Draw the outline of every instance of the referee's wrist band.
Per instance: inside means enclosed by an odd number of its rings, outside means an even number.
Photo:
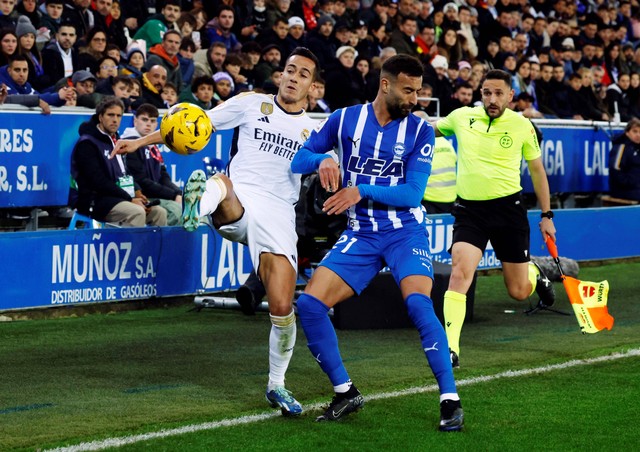
[[[546,212],[541,212],[540,217],[543,218],[553,219],[554,217],[554,212],[550,210]]]

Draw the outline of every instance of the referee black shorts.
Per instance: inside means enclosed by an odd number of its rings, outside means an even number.
[[[462,242],[470,243],[484,252],[490,239],[497,258],[503,262],[516,263],[529,262],[530,230],[526,208],[520,192],[505,197],[484,201],[471,201],[458,198],[451,213],[455,218],[453,229],[453,243]]]

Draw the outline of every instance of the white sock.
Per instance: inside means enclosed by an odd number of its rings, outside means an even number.
[[[226,187],[223,181],[216,177],[211,177],[206,182],[206,188],[200,201],[199,210],[200,208],[199,215],[200,217],[214,213],[219,204],[224,198],[227,192]]]
[[[445,393],[440,395],[440,402],[447,400],[459,401],[460,399],[459,395],[456,393]]]
[[[278,386],[284,386],[285,374],[292,356],[297,332],[295,315],[292,309],[290,314],[286,316],[278,316],[270,315],[272,326],[269,341],[269,377],[268,390],[271,390]]]
[[[334,387],[334,391],[336,394],[349,392],[347,391],[352,387],[352,382],[350,379],[348,382],[335,386]]]

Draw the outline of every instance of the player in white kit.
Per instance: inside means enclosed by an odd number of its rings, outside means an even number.
[[[294,155],[302,146],[317,123],[306,115],[307,94],[319,71],[318,61],[314,54],[305,48],[298,48],[288,57],[277,96],[250,92],[237,95],[207,113],[215,129],[237,129],[232,147],[228,176],[218,173],[208,179],[203,171],[197,170],[192,173],[184,189],[184,228],[195,231],[202,217],[210,214],[215,227],[223,237],[247,245],[255,268],[266,289],[272,326],[269,341],[269,380],[266,393],[267,401],[274,407],[279,407],[285,416],[301,415],[302,407],[284,386],[284,376],[293,353],[296,337],[296,319],[292,306],[297,274],[297,259],[294,203],[298,200],[300,188],[300,176],[291,173],[290,164]],[[132,152],[140,146],[163,142],[160,133],[156,132],[134,141],[120,140],[112,154]]]

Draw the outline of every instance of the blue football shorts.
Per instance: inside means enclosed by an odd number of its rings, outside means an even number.
[[[424,275],[433,279],[433,268],[429,248],[429,237],[426,229],[422,224],[412,228],[403,228],[385,232],[355,232],[349,229],[344,232],[332,249],[325,256],[320,265],[330,269],[343,279],[357,294],[361,293],[382,268],[388,266],[398,285],[403,278],[413,275]]]

